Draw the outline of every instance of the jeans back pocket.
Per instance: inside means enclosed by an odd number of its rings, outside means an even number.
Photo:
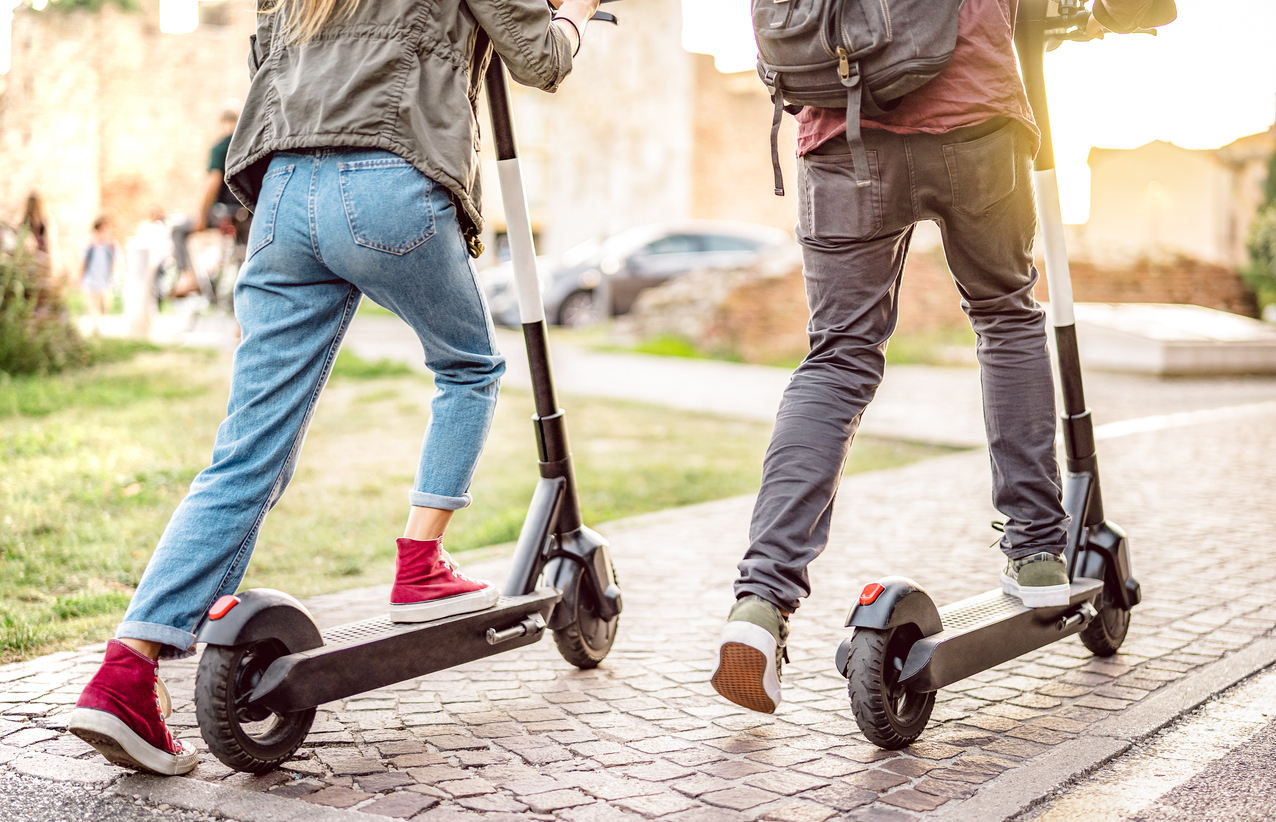
[[[994,133],[967,142],[944,145],[943,151],[950,178],[953,204],[957,210],[969,215],[982,214],[1011,194],[1016,188],[1015,124],[1011,123]]]
[[[250,229],[244,261],[248,261],[259,251],[273,242],[276,220],[279,204],[287,184],[295,168],[293,164],[277,166],[273,164],[263,178]]]
[[[858,186],[851,154],[808,154],[799,160],[798,212],[800,233],[817,239],[836,241],[854,241],[870,239],[882,228],[881,183],[877,152],[870,149],[867,153],[871,185]]]
[[[434,182],[405,160],[397,158],[380,158],[339,163],[339,175],[342,200],[353,239],[358,245],[396,255],[404,255],[428,241],[435,234],[435,221],[431,198]]]

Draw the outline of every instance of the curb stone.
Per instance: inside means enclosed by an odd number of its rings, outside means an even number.
[[[70,782],[87,785],[109,784],[130,772],[124,769],[113,765],[82,761],[65,757],[37,752],[26,752],[9,762],[10,767],[22,774],[58,782]]]
[[[290,799],[257,792],[247,792],[228,786],[179,777],[166,777],[135,774],[122,778],[109,789],[112,793],[141,800],[151,805],[166,804],[180,809],[209,814],[215,813],[238,822],[333,822],[401,822],[388,817],[359,811],[323,808],[295,799]]]
[[[1080,778],[1127,751],[1139,742],[1152,736],[1179,718],[1239,683],[1276,664],[1276,639],[1260,639],[1249,646],[1171,685],[1148,700],[1090,727],[1085,736],[1061,745],[1038,760],[989,782],[979,793],[927,818],[940,822],[956,822],[1010,820],[1038,805],[1053,791]]]

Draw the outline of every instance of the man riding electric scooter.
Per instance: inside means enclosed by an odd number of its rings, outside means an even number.
[[[1068,529],[1055,453],[1055,402],[1043,312],[1031,293],[1038,278],[1032,255],[1037,222],[1031,163],[1041,141],[1016,65],[1013,41],[1017,0],[966,0],[958,15],[956,44],[948,65],[928,83],[905,95],[895,109],[860,119],[868,168],[857,170],[847,145],[847,110],[806,107],[798,113],[799,192],[798,225],[810,311],[810,352],[795,372],[779,409],[735,591],[737,598],[721,637],[712,684],[728,700],[757,711],[772,713],[781,701],[780,678],[790,615],[810,590],[806,567],[827,544],[833,504],[847,453],[861,417],[882,379],[887,342],[896,325],[901,274],[916,222],[929,219],[939,224],[949,265],[978,340],[985,420],[992,466],[994,506],[1007,518],[1000,546],[1008,558],[1000,586],[1030,609],[1069,605],[1069,576],[1063,557]],[[1096,0],[1091,20],[1115,32],[1160,25],[1175,19],[1173,0]]]

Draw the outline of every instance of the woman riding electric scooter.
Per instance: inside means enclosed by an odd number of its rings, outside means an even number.
[[[166,528],[100,669],[84,689],[68,727],[116,764],[162,774],[186,774],[198,764],[194,747],[174,740],[166,727],[157,658],[191,654],[197,629],[216,599],[237,590],[264,518],[292,477],[310,419],[351,318],[364,294],[398,314],[418,333],[437,386],[413,487],[405,536],[398,540],[395,581],[389,605],[393,621],[421,622],[488,608],[498,601],[495,587],[461,575],[440,544],[453,512],[470,504],[469,485],[492,418],[504,365],[469,257],[480,250],[475,99],[493,47],[518,81],[552,92],[571,70],[573,56],[598,0],[556,0],[554,15],[541,0],[440,0],[430,13],[409,0],[280,0],[260,14],[250,56],[251,88],[229,152],[228,181],[239,198],[257,206],[234,307],[244,335],[235,357],[227,417],[218,430],[211,465],[197,477]]]

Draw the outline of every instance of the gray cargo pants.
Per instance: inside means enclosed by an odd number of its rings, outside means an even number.
[[[896,325],[900,279],[916,222],[929,218],[940,225],[947,260],[978,341],[985,422],[991,457],[994,506],[1008,518],[1000,548],[1014,560],[1042,551],[1063,552],[1066,530],[1055,445],[1054,390],[1046,342],[1044,313],[1031,294],[1038,277],[1032,258],[1036,221],[1029,136],[1022,125],[1002,119],[943,134],[900,134],[865,128],[872,186],[856,187],[846,141],[836,137],[799,160],[798,238],[803,248],[805,282],[811,317],[808,330],[811,349],[785,391],[765,460],[761,487],[752,518],[749,547],[740,565],[735,595],[756,594],[791,612],[810,591],[806,567],[827,544],[832,508],[848,451],[863,411],[881,383],[888,340]]]

